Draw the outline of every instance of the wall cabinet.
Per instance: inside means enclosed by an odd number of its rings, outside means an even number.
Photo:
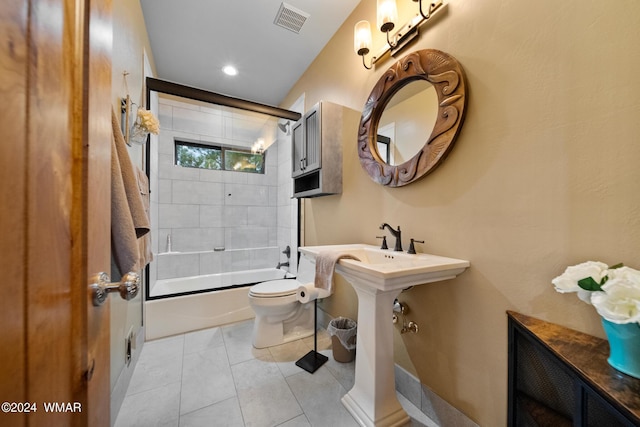
[[[352,133],[355,142],[357,129],[357,113],[345,107],[325,101],[321,101],[302,116],[292,127],[292,177],[294,181],[294,197],[315,197],[333,194],[338,194],[342,192],[342,148],[345,137]]]
[[[292,168],[292,177],[295,178],[314,171],[320,168],[322,163],[321,160],[322,148],[321,143],[320,125],[322,113],[321,110],[321,104],[316,104],[313,108],[304,114],[299,121],[294,124],[292,135],[293,159]]]
[[[531,426],[577,426],[610,427],[623,426],[628,427],[640,425],[640,380],[618,372],[606,362],[609,350],[608,341],[514,312],[508,312],[509,333],[508,408],[508,426],[526,427]]]

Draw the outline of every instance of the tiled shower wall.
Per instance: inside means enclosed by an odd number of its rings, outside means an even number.
[[[271,267],[286,259],[282,252],[287,245],[291,245],[297,226],[296,201],[291,199],[290,161],[289,137],[278,130],[278,140],[266,150],[264,174],[186,168],[174,165],[174,142],[175,138],[196,142],[201,141],[228,145],[250,147],[255,140],[255,135],[242,132],[238,122],[247,121],[247,129],[252,127],[250,116],[239,116],[228,108],[193,102],[185,102],[160,95],[159,100],[159,116],[161,131],[158,139],[157,174],[158,189],[157,200],[158,231],[156,235],[154,271],[150,277],[160,279]],[[167,254],[167,235],[171,235],[172,251],[177,253]],[[213,251],[222,247],[225,251]]]

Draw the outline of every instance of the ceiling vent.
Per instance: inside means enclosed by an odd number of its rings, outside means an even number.
[[[310,15],[290,5],[283,2],[276,16],[274,23],[279,26],[291,31],[295,33],[299,33],[303,25],[309,17]]]

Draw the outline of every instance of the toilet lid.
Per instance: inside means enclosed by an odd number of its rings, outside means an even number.
[[[273,297],[286,296],[295,294],[301,283],[296,280],[292,279],[279,279],[281,280],[276,280],[259,283],[250,288],[250,295],[258,297]]]

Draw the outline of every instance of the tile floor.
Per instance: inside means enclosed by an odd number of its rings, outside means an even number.
[[[157,340],[145,343],[128,389],[126,397],[115,422],[116,427],[170,426],[175,427],[210,426],[266,427],[271,426],[294,427],[309,426],[358,427],[339,399],[353,386],[355,363],[339,363],[334,361],[330,349],[331,341],[325,330],[319,331],[318,350],[329,357],[329,361],[312,375],[296,366],[295,362],[313,348],[313,337],[266,349],[254,349],[251,344],[253,320]],[[439,427],[399,393],[399,400],[412,419],[410,427]]]

